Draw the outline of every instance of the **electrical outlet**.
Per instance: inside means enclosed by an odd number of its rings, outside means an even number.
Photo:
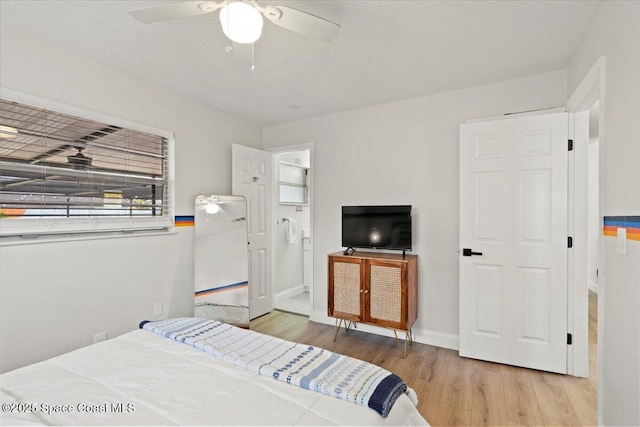
[[[162,306],[162,302],[155,302],[153,306],[153,315],[155,316],[159,316],[161,315],[163,310]]]
[[[107,340],[107,332],[105,331],[94,335],[94,343],[97,343],[102,342]]]

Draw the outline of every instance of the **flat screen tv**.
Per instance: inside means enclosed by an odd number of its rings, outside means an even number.
[[[342,206],[342,247],[348,248],[364,248],[398,250],[406,251],[412,249],[412,230],[411,205],[389,205],[385,206]]]

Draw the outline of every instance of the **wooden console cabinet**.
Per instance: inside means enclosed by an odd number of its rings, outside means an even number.
[[[407,255],[356,251],[350,255],[345,255],[341,252],[329,254],[328,259],[329,278],[328,283],[328,315],[345,321],[365,323],[407,332],[407,341],[412,342],[411,328],[417,318],[418,296],[417,263],[417,255]]]

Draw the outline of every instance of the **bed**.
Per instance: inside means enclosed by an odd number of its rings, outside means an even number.
[[[369,407],[292,385],[232,364],[202,350],[151,331],[140,329],[115,338],[0,375],[2,409],[0,424],[7,425],[41,424],[60,425],[429,425],[418,412],[409,392],[400,394],[385,418]],[[250,334],[264,335],[236,328]]]

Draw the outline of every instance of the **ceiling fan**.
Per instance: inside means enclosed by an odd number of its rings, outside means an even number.
[[[261,6],[254,0],[223,0],[219,2],[196,0],[150,7],[129,11],[130,15],[139,21],[145,23],[151,23],[184,18],[210,13],[220,9],[220,19],[223,31],[228,38],[237,44],[252,44],[261,36],[263,20],[262,15],[275,24],[284,28],[303,35],[328,42],[332,40],[340,28],[339,25],[311,14],[285,6]]]
[[[67,162],[75,169],[79,169],[83,170],[87,169],[92,166],[92,158],[84,155],[81,151],[86,147],[81,147],[75,146],[77,147],[73,147],[79,151],[76,154],[67,156]]]

